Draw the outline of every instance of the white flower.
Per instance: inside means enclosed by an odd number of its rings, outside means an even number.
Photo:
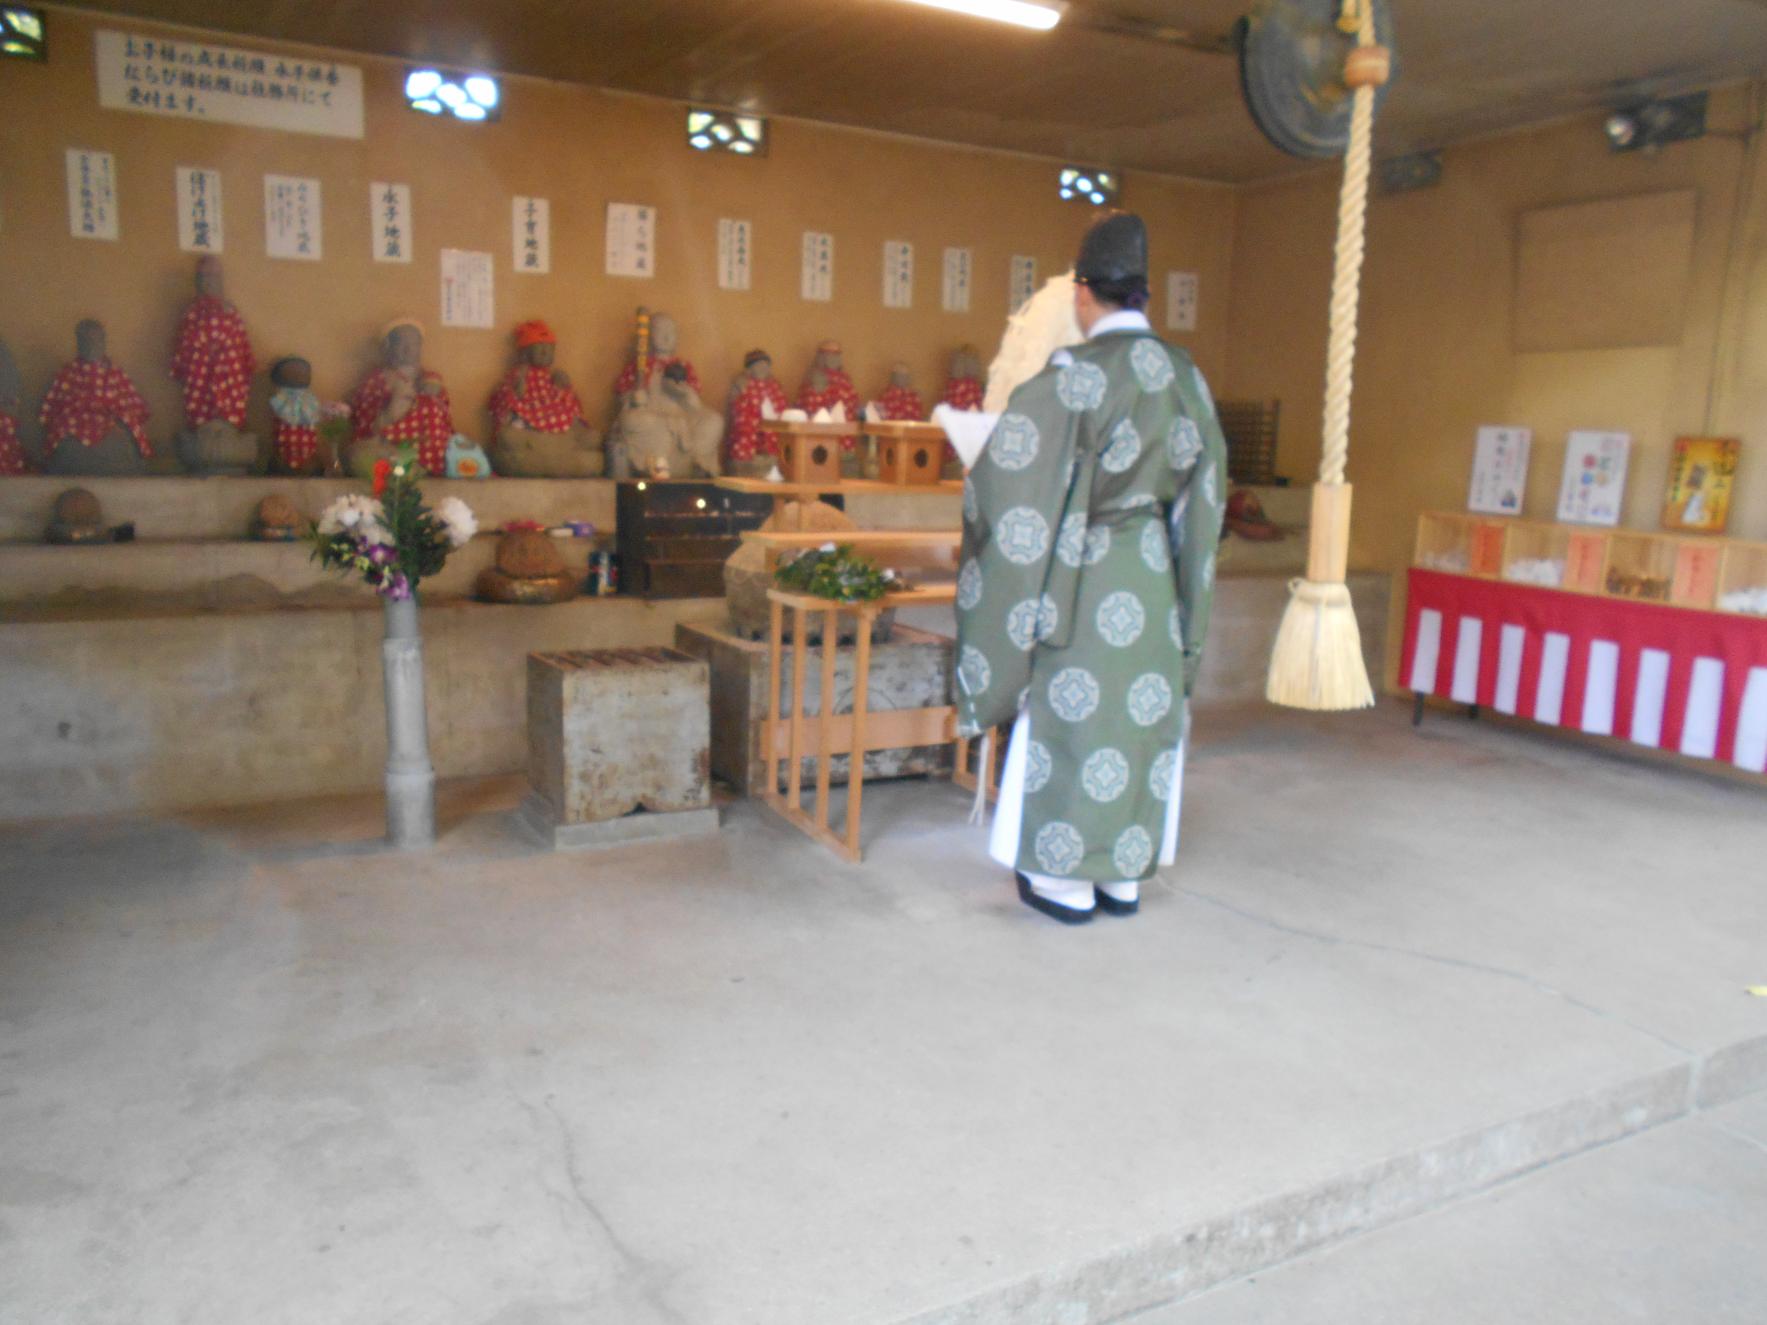
[[[450,546],[457,549],[467,544],[477,531],[476,519],[468,506],[458,496],[449,496],[442,499],[433,510],[434,517],[443,527]]]
[[[318,530],[322,535],[331,536],[346,532],[361,535],[360,527],[366,523],[383,530],[385,511],[380,500],[361,494],[348,494],[338,498],[325,508],[318,522]]]
[[[831,554],[837,552],[837,545],[831,541],[820,545],[819,552]]]

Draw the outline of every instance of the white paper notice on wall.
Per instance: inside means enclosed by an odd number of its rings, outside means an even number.
[[[363,138],[363,81],[360,67],[316,59],[308,52],[297,55],[250,51],[187,38],[150,37],[104,29],[94,34],[99,102],[105,108],[295,132],[351,138]]]
[[[1468,509],[1474,512],[1510,515],[1519,515],[1523,505],[1531,444],[1531,429],[1517,427],[1485,426],[1478,430],[1475,457]]]
[[[322,256],[322,214],[320,182],[316,179],[275,175],[265,175],[265,197],[266,251],[271,258],[318,261]]]
[[[883,303],[886,308],[907,309],[912,306],[913,286],[913,244],[906,241],[885,241],[883,247]]]
[[[1199,293],[1199,278],[1196,272],[1167,272],[1167,307],[1166,326],[1169,331],[1193,332],[1197,329]]]
[[[476,328],[487,329],[493,327],[493,259],[490,253],[443,248],[441,252],[441,324],[446,327]]]
[[[66,161],[70,230],[75,237],[108,240],[118,240],[119,231],[114,160],[112,153],[79,149],[67,149]]]
[[[413,250],[412,212],[410,188],[404,184],[388,182],[373,182],[370,186],[371,234],[373,238],[373,257],[376,262],[411,263]]]
[[[805,231],[803,238],[801,285],[801,298],[807,301],[826,302],[832,301],[834,248],[834,236],[825,232]]]
[[[178,217],[179,242],[182,252],[223,253],[222,178],[217,170],[179,166],[175,170],[175,188]]]
[[[1015,313],[1036,293],[1037,281],[1037,264],[1034,256],[1014,255],[1011,260],[1009,283],[1009,312]]]
[[[971,249],[959,247],[948,247],[944,249],[941,295],[941,307],[944,312],[968,312],[970,308],[973,255]]]
[[[1631,438],[1626,433],[1580,430],[1569,433],[1558,507],[1558,519],[1565,522],[1613,526],[1618,524],[1622,509]]]
[[[606,246],[606,271],[607,275],[637,278],[649,278],[655,276],[655,209],[647,205],[623,203],[609,203],[607,207]]]
[[[750,221],[741,219],[721,218],[718,224],[718,251],[717,255],[718,287],[723,290],[744,291],[751,289],[752,277],[751,252],[752,229]]]
[[[512,220],[513,266],[516,273],[545,274],[550,273],[550,232],[549,199],[536,197],[516,196],[512,204]]]

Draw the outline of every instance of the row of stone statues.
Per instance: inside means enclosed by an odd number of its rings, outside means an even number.
[[[381,362],[342,405],[328,406],[313,391],[311,365],[298,355],[281,357],[269,365],[271,432],[266,444],[245,430],[247,394],[257,365],[241,313],[225,296],[221,262],[210,254],[197,261],[196,296],[180,320],[170,370],[183,391],[184,425],[173,442],[178,461],[192,473],[369,474],[375,462],[412,446],[426,471],[446,476],[595,477],[691,477],[729,472],[764,477],[778,456],[778,435],[767,426],[795,408],[811,418],[855,421],[866,408],[882,419],[925,419],[927,410],[905,364],[895,364],[888,386],[864,407],[835,340],[821,342],[795,397],[788,397],[765,350],[750,350],[720,412],[701,400],[698,372],[681,351],[678,325],[666,314],[638,310],[631,354],[618,378],[605,437],[590,423],[568,376],[556,366],[557,338],[543,321],[525,322],[514,333],[516,359],[488,402],[493,437],[485,450],[455,429],[449,395],[441,376],[423,365],[423,326],[408,317],[388,324],[381,337]],[[148,406],[127,373],[109,358],[103,324],[89,318],[76,327],[76,357],[57,373],[41,405],[42,447],[29,455],[16,426],[21,390],[16,364],[0,342],[0,474],[125,475],[146,473],[154,451],[147,433]],[[953,355],[943,400],[959,409],[981,408],[981,366],[974,348],[965,345]]]

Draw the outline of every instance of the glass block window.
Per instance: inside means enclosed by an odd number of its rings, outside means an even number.
[[[762,156],[767,154],[768,124],[766,118],[723,111],[694,108],[687,111],[686,132],[688,145],[696,151],[724,151],[747,156]]]
[[[0,6],[0,55],[41,61],[46,58],[46,37],[44,16],[40,11],[18,6]]]
[[[499,117],[501,106],[500,81],[488,75],[466,73],[435,68],[417,68],[409,71],[405,83],[405,96],[411,109],[431,115],[452,117],[471,122],[481,122]]]
[[[1118,177],[1114,171],[1069,166],[1062,169],[1059,178],[1059,192],[1063,199],[1081,201],[1097,206],[1107,206],[1115,203],[1119,195]]]

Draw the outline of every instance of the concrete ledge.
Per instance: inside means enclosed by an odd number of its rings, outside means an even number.
[[[518,818],[525,830],[541,843],[555,850],[573,850],[611,847],[639,841],[672,839],[718,832],[720,826],[720,814],[716,807],[665,813],[641,811],[615,819],[583,824],[559,824],[549,801],[531,792],[520,804]]]

